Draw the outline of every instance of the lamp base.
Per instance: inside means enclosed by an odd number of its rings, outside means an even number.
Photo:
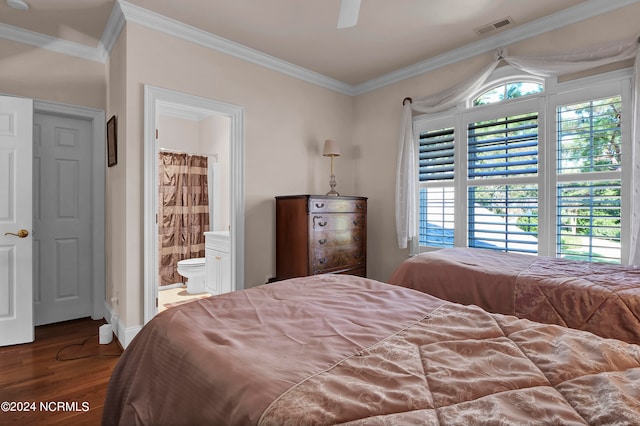
[[[327,193],[325,194],[328,196],[339,196],[340,194],[335,190],[336,184],[335,175],[333,174],[331,174],[330,181],[330,186],[331,190]]]

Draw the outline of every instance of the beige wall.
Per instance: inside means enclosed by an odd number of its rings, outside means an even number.
[[[231,201],[230,197],[231,181],[231,172],[230,168],[231,164],[230,152],[231,130],[231,118],[222,116],[213,116],[201,121],[201,138],[200,145],[203,150],[205,146],[210,148],[212,153],[216,155],[218,170],[218,181],[213,182],[217,202],[213,207],[213,212],[215,221],[213,231],[226,231],[230,230],[230,225]]]
[[[106,89],[104,64],[54,52],[6,40],[0,39],[0,93],[26,97],[100,109],[105,109]]]
[[[171,116],[161,115],[158,122],[158,129],[159,133],[157,138],[159,148],[183,152],[191,154],[207,154],[200,151],[200,127],[198,121],[179,118]]]
[[[126,97],[127,125],[122,134],[125,153],[126,190],[113,202],[127,206],[120,222],[127,230],[120,247],[110,248],[112,252],[125,252],[127,257],[111,265],[112,269],[124,270],[126,314],[121,314],[127,328],[143,322],[143,221],[143,96],[145,83],[244,107],[245,112],[245,286],[250,287],[264,283],[265,276],[275,274],[274,240],[275,206],[274,196],[301,193],[323,193],[328,190],[329,160],[320,155],[325,138],[334,138],[340,142],[345,154],[337,160],[338,190],[345,195],[353,195],[357,178],[350,164],[353,159],[351,135],[353,111],[352,98],[182,40],[133,24],[127,24],[125,38],[121,34],[119,43],[126,39]]]
[[[106,169],[105,206],[105,227],[106,299],[116,314],[127,324],[126,319],[128,297],[126,272],[129,259],[129,254],[127,246],[127,225],[126,221],[127,209],[126,197],[127,185],[126,167],[129,162],[125,137],[125,133],[128,122],[126,103],[127,84],[126,77],[126,26],[113,48],[106,66],[107,72],[107,117],[117,116],[117,130],[118,152],[117,164]],[[118,299],[112,303],[113,298]]]

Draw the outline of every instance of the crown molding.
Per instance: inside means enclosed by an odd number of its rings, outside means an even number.
[[[104,62],[102,56],[97,48],[82,44],[61,39],[28,30],[0,22],[0,38],[56,52],[99,62]]]
[[[102,35],[98,48],[103,56],[103,62],[106,62],[110,53],[116,42],[126,22],[119,2],[116,1],[113,8]]]
[[[614,1],[591,0],[537,20],[519,26],[458,48],[370,80],[352,87],[352,95],[357,96],[412,77],[420,75],[499,48],[575,23],[636,3],[640,0],[620,0]]]
[[[493,50],[520,41],[636,3],[640,0],[590,0],[548,16],[483,39],[356,85],[351,85],[285,61],[240,44],[204,31],[132,4],[122,0],[117,0],[97,48],[52,37],[6,24],[0,22],[0,38],[6,39],[40,48],[97,62],[105,63],[126,22],[132,22],[247,61],[313,84],[350,96],[357,96],[409,78],[417,76]]]
[[[353,86],[299,66],[293,64],[240,44],[204,31],[159,14],[123,1],[117,0],[126,21],[138,24],[185,40],[247,61],[279,72],[322,87],[346,94],[351,95]]]

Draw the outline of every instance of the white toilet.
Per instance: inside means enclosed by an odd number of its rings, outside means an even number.
[[[205,292],[205,257],[200,258],[194,258],[182,260],[177,263],[177,270],[179,274],[187,278],[187,293],[194,294]]]

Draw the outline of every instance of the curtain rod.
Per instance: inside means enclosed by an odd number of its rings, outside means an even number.
[[[159,148],[159,151],[162,152],[174,153],[181,154],[192,155],[210,157],[214,157],[217,161],[218,157],[218,154],[212,154],[192,153],[178,150],[163,148]]]

